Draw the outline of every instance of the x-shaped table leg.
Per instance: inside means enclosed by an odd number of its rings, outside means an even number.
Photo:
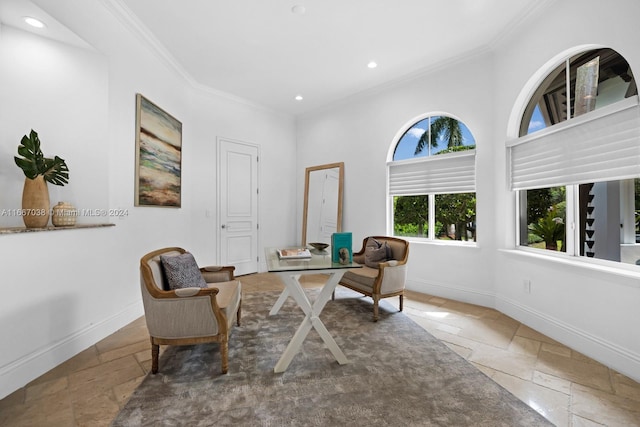
[[[279,274],[285,283],[286,287],[270,311],[270,315],[276,314],[280,309],[288,296],[292,296],[305,314],[304,319],[273,370],[277,373],[284,372],[287,368],[295,355],[300,349],[304,340],[312,328],[315,328],[318,333],[339,364],[347,364],[348,360],[332,337],[319,317],[322,310],[330,298],[340,279],[344,271],[329,271],[329,278],[315,301],[311,303],[299,282],[300,274],[293,274],[284,272]]]

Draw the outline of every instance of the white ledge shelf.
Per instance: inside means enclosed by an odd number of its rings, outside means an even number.
[[[111,223],[102,223],[100,224],[77,224],[73,226],[49,226],[42,228],[27,228],[23,226],[21,227],[4,227],[0,228],[0,235],[7,234],[15,234],[37,232],[50,231],[71,230],[78,229],[99,228],[115,226],[115,224]]]

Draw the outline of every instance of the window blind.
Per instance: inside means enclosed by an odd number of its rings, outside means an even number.
[[[389,164],[389,194],[393,196],[427,194],[442,194],[475,192],[475,150],[439,155],[417,160],[393,162]]]
[[[515,140],[510,147],[511,186],[512,190],[519,190],[625,179],[640,177],[640,108],[637,95],[598,110],[593,111],[533,134]]]

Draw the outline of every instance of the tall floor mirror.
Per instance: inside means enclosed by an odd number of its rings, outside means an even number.
[[[316,166],[306,168],[303,217],[302,241],[303,245],[316,242],[330,244],[333,232],[340,232],[342,227],[342,210],[344,167],[344,162],[335,163]]]

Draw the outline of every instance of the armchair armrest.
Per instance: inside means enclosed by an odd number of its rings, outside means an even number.
[[[222,270],[225,267],[223,266],[205,266],[201,268],[201,270],[214,272]]]
[[[174,299],[192,297],[212,296],[216,295],[220,291],[216,288],[208,288],[192,287],[183,288],[167,291],[159,291],[155,293],[154,298],[161,299]]]
[[[200,272],[204,278],[205,282],[209,283],[222,282],[227,282],[232,280],[235,278],[233,274],[236,268],[231,265],[211,265],[200,268]]]
[[[399,291],[404,289],[406,278],[406,262],[391,260],[379,264],[379,274],[381,278],[378,283],[380,287],[379,289],[382,294],[385,294]]]
[[[380,262],[379,265],[379,269],[381,269],[393,267],[397,267],[406,265],[406,260],[387,260],[389,261]]]
[[[353,253],[353,262],[360,264],[365,264],[365,259],[364,252],[359,252],[361,253]]]
[[[151,335],[157,338],[173,339],[179,337],[191,336],[191,337],[215,335],[218,331],[227,327],[224,315],[219,309],[216,298],[219,292],[218,288],[204,288],[190,287],[168,291],[160,291],[154,296],[143,294],[147,326]]]
[[[176,296],[179,297],[188,297],[197,295],[202,288],[198,287],[187,287],[189,288],[185,288],[175,289],[174,291]]]
[[[234,274],[235,266],[206,266],[199,269],[206,282],[209,283],[221,282],[234,280]]]

